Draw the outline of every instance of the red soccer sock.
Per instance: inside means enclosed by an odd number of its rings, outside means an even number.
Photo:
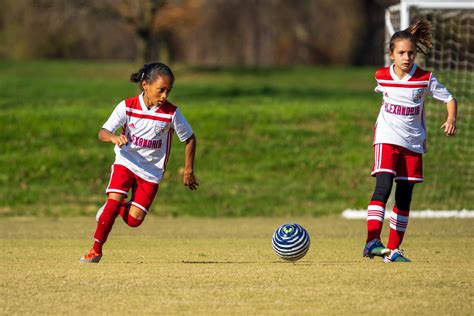
[[[121,205],[120,209],[119,214],[124,220],[125,222],[125,219],[128,215],[129,210],[130,206],[129,203],[124,200]]]
[[[386,248],[393,249],[398,249],[402,243],[408,222],[409,216],[409,210],[400,210],[396,207],[394,207],[392,213],[390,220],[390,230],[388,243]]]
[[[94,236],[94,245],[93,247],[96,252],[100,254],[102,253],[102,246],[106,241],[114,223],[115,219],[119,213],[122,202],[111,199],[108,199],[102,214],[99,219],[96,230]]]
[[[137,227],[141,225],[143,221],[143,219],[141,220],[136,218],[129,214],[126,223],[131,227]]]
[[[367,232],[368,230],[367,238],[367,242],[368,242],[374,239],[380,239],[380,237],[383,225],[385,213],[385,203],[379,201],[373,200],[369,202],[367,214]]]
[[[143,219],[138,219],[129,214],[129,212],[130,208],[128,203],[124,203],[121,208],[120,211],[120,215],[123,219],[126,224],[131,227],[136,227],[140,226],[143,221]]]

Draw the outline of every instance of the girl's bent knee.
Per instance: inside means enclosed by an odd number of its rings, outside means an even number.
[[[141,225],[143,221],[143,219],[138,219],[134,217],[129,214],[127,222],[128,226],[133,227],[137,227]]]

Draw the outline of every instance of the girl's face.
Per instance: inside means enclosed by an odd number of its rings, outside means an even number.
[[[150,84],[145,81],[142,82],[142,86],[144,91],[144,98],[145,102],[149,108],[156,106],[161,106],[166,100],[172,88],[173,84],[172,79],[165,75],[159,75],[155,81]]]
[[[408,74],[412,68],[415,60],[416,54],[416,47],[414,43],[408,39],[403,39],[395,42],[394,48],[392,52],[390,52],[390,59],[394,62],[395,70],[403,74]]]

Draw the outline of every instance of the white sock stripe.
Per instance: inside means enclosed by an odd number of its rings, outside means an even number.
[[[395,225],[391,223],[390,224],[390,228],[394,229],[394,230],[403,232],[406,231],[406,227],[402,227]]]
[[[384,217],[376,216],[367,216],[367,221],[372,220],[376,220],[382,222],[384,221]]]
[[[390,223],[391,223],[398,226],[402,226],[406,227],[408,223],[409,222],[404,222],[398,221],[391,219],[390,218]]]
[[[391,219],[396,220],[394,221],[404,222],[408,222],[409,216],[405,216],[399,215],[393,212],[391,214]]]
[[[382,206],[376,205],[369,205],[368,207],[368,211],[383,211],[386,209]]]
[[[367,217],[372,217],[370,216],[375,217],[385,218],[385,214],[383,213],[369,213],[368,212]]]
[[[385,214],[385,212],[383,211],[374,211],[370,210],[366,213],[369,215],[379,215],[384,216]]]
[[[390,222],[390,227],[395,230],[400,231],[405,231],[407,227],[406,223],[405,225],[401,225],[396,223]]]

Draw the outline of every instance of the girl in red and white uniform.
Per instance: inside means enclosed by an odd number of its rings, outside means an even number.
[[[389,52],[393,64],[388,67],[378,69],[375,74],[377,84],[375,91],[383,94],[383,100],[375,127],[374,140],[374,147],[375,161],[371,175],[376,177],[375,189],[368,207],[367,223],[368,235],[363,253],[364,257],[382,256],[386,262],[410,262],[399,249],[402,242],[408,222],[412,194],[415,183],[423,181],[422,155],[426,152],[426,138],[424,102],[426,97],[430,95],[446,104],[447,110],[447,120],[440,126],[448,137],[456,133],[457,102],[447,89],[441,84],[431,72],[423,70],[414,63],[417,52],[425,53],[422,48],[431,48],[431,31],[429,22],[424,19],[404,30],[394,33],[390,41]],[[396,180],[395,202],[390,220],[390,229],[387,247],[379,240],[385,214],[385,207],[392,188],[393,180]]]
[[[174,83],[174,75],[169,67],[161,63],[145,64],[138,72],[131,74],[130,81],[138,83],[142,93],[136,96],[124,100],[119,103],[99,132],[98,136],[101,141],[115,143],[115,161],[112,167],[110,181],[106,190],[107,200],[96,216],[97,226],[94,236],[94,244],[90,250],[80,261],[84,263],[98,263],[102,256],[102,248],[118,215],[131,227],[137,227],[142,223],[156,195],[168,162],[173,134],[177,134],[179,140],[186,143],[185,153],[184,184],[192,190],[197,190],[197,184],[194,174],[194,161],[196,146],[196,140],[192,128],[178,108],[167,100]],[[114,133],[119,127],[123,128],[119,136]],[[128,203],[125,200],[131,190],[131,197]]]

